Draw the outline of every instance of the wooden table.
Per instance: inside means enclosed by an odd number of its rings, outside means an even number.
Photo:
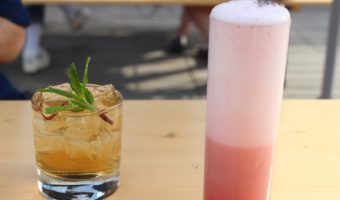
[[[107,199],[115,200],[202,200],[204,138],[205,116],[205,101],[126,101],[124,107],[123,154],[122,152],[121,186],[116,193]],[[274,170],[271,200],[340,200],[340,101],[332,100],[284,100]],[[25,200],[42,199],[37,192],[32,133],[30,102],[0,101],[0,199],[13,200]]]

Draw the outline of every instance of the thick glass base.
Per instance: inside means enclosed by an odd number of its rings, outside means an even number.
[[[94,179],[83,181],[66,181],[53,178],[48,176],[42,171],[38,169],[38,188],[40,192],[46,197],[50,199],[75,200],[92,200],[101,199],[108,196],[114,192],[117,188],[119,184],[119,173],[113,175],[98,179]]]

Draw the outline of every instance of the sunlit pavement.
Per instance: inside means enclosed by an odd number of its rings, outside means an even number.
[[[21,70],[21,59],[2,69],[19,89],[33,92],[38,88],[67,81],[65,71],[68,65],[74,60],[81,69],[87,55],[93,56],[93,61],[90,68],[90,82],[102,84],[107,83],[113,83],[124,95],[128,99],[141,99],[160,98],[165,99],[204,98],[206,91],[206,82],[207,70],[206,61],[196,56],[197,49],[201,46],[205,46],[207,42],[196,29],[192,28],[189,34],[190,45],[183,55],[174,55],[167,52],[166,48],[169,40],[175,32],[180,13],[180,7],[172,6],[153,7],[149,6],[89,6],[91,14],[84,29],[78,32],[71,31],[57,6],[49,6],[47,12],[45,34],[43,38],[44,47],[50,52],[52,60],[49,68],[35,75],[25,75]],[[298,12],[291,13],[293,20],[288,60],[288,65],[286,81],[286,86],[284,93],[284,98],[318,98],[320,92],[324,62],[326,40],[328,27],[329,7],[307,7]],[[334,97],[340,97],[340,85],[339,81],[335,81]],[[338,69],[335,76],[337,80],[340,74]]]

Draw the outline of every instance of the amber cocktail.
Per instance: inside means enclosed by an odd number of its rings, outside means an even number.
[[[111,85],[87,85],[87,89],[91,92],[94,98],[94,105],[97,111],[82,110],[84,111],[62,111],[52,114],[47,114],[44,112],[45,108],[56,106],[62,106],[71,101],[67,98],[53,93],[38,92],[32,97],[33,117],[33,124],[35,148],[36,160],[39,178],[38,185],[40,192],[46,196],[55,199],[97,199],[107,196],[116,190],[119,180],[119,172],[121,148],[122,104],[122,95]],[[61,85],[51,87],[66,91],[71,91],[70,84],[61,84]]]

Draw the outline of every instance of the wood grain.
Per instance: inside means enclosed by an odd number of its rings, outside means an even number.
[[[108,198],[114,200],[171,200],[175,199],[184,200],[197,200],[202,199],[203,185],[203,168],[205,113],[205,101],[124,101],[124,111],[123,148],[121,174],[121,185],[117,192]],[[340,100],[290,100],[283,103],[283,107],[275,160],[271,200],[340,200]],[[36,189],[36,180],[31,120],[30,103],[21,101],[0,101],[0,187],[1,199],[12,200],[22,199],[26,200],[41,199]]]
[[[60,4],[67,3],[90,4],[169,4],[188,5],[209,6],[215,5],[219,3],[225,2],[225,0],[21,0],[26,4]],[[283,3],[287,5],[295,6],[310,5],[327,5],[332,3],[332,0],[283,0]]]

